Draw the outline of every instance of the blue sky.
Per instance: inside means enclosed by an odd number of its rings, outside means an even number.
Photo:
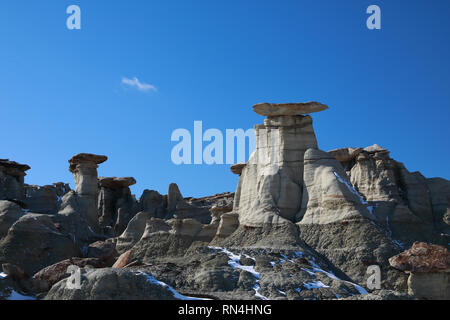
[[[74,183],[66,161],[79,152],[106,154],[110,159],[99,167],[100,176],[134,176],[139,183],[131,189],[139,197],[144,189],[154,189],[166,194],[170,182],[177,182],[184,196],[200,196],[235,190],[237,179],[229,170],[229,165],[173,165],[170,156],[175,143],[170,141],[171,133],[178,128],[193,130],[194,120],[202,120],[204,129],[252,128],[254,124],[263,123],[263,117],[254,114],[251,107],[258,102],[291,102],[315,100],[330,105],[330,110],[312,115],[320,149],[327,150],[340,147],[367,146],[376,143],[391,150],[392,157],[404,163],[410,171],[421,171],[425,176],[450,178],[449,158],[450,72],[450,4],[449,0],[421,1],[367,1],[345,0],[289,1],[235,0],[157,1],[123,0],[47,1],[4,0],[0,4],[0,156],[32,166],[26,178],[26,183],[43,185],[58,181]],[[74,3],[82,10],[82,30],[66,29],[66,8]],[[381,7],[382,30],[368,30],[366,8],[373,3]],[[124,77],[154,86],[157,90],[142,91],[121,83]]]

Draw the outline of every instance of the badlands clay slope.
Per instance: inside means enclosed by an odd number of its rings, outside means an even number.
[[[29,186],[23,181],[29,166],[3,159],[0,163],[0,299],[78,299],[280,299],[301,300],[336,299],[450,299],[450,255],[448,249],[450,230],[450,181],[439,178],[428,179],[418,172],[409,172],[403,164],[391,158],[389,151],[377,145],[364,148],[344,148],[326,152],[319,149],[310,114],[328,109],[324,104],[312,103],[260,104],[254,106],[254,112],[266,117],[263,124],[255,125],[256,149],[248,162],[232,166],[231,172],[240,176],[236,193],[225,193],[197,199],[183,197],[178,186],[171,184],[166,195],[153,190],[145,190],[138,200],[128,188],[137,182],[133,177],[98,177],[98,166],[108,160],[106,156],[80,153],[69,160],[69,170],[73,173],[76,189],[71,191],[68,184],[56,183],[50,186]],[[380,269],[381,280],[380,289],[370,286],[368,267]],[[73,289],[73,279],[67,271],[73,265],[80,268],[80,286]]]

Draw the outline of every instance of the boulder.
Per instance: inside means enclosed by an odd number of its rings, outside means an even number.
[[[70,237],[79,248],[84,251],[90,243],[97,241],[100,237],[92,228],[87,221],[83,212],[83,210],[85,203],[82,198],[74,191],[70,191],[62,198],[62,202],[58,214],[52,217],[53,222],[56,224],[61,231],[69,235]]]
[[[408,284],[408,293],[413,296],[420,299],[437,300],[450,300],[450,253],[445,247],[424,243],[416,242],[410,249],[389,259],[391,266],[395,268],[409,273]]]
[[[0,200],[0,240],[5,236],[12,225],[25,214],[20,206],[13,202]]]
[[[415,242],[410,249],[395,256],[390,258],[389,261],[392,267],[403,271],[419,273],[448,272],[450,272],[450,252],[445,247],[441,246],[419,242]]]
[[[45,291],[49,291],[52,286],[58,282],[70,276],[70,273],[67,272],[69,266],[76,266],[80,268],[92,267],[93,268],[101,268],[105,267],[104,263],[99,260],[101,259],[93,258],[71,258],[59,262],[50,266],[46,267],[35,274],[34,274],[33,278],[42,281],[45,285]]]
[[[78,248],[68,234],[61,232],[48,215],[36,214],[29,213],[23,216],[11,226],[7,234],[0,242],[0,263],[11,263],[23,268],[26,273],[33,274],[45,267],[68,258],[78,256],[81,254]]]
[[[30,276],[21,268],[15,265],[8,263],[2,265],[3,272],[8,278],[14,282],[14,286],[18,288],[21,292],[26,292],[32,295],[38,293],[42,292],[47,290],[47,286],[45,282],[44,282],[39,279],[30,278]]]
[[[112,268],[123,268],[128,265],[131,261],[131,251],[129,250],[119,256],[119,257],[113,265]]]
[[[166,285],[158,281],[150,275],[138,272],[121,269],[107,268],[101,269],[87,270],[81,274],[81,289],[75,290],[67,287],[67,280],[62,280],[54,285],[46,296],[44,300],[174,300],[176,296],[174,290]]]
[[[87,251],[87,258],[95,258],[100,260],[105,266],[109,267],[113,265],[119,253],[116,250],[116,244],[111,241],[97,241],[97,242],[90,244]]]

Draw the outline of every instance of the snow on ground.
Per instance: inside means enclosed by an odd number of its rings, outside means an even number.
[[[312,282],[304,283],[304,287],[309,290],[319,288],[328,288],[330,287],[324,284],[320,281],[314,281]]]
[[[286,293],[285,292],[278,289],[276,289],[277,292],[285,296],[286,296]]]
[[[344,179],[340,177],[338,173],[333,171],[334,175],[336,176],[337,180],[346,186],[349,190],[351,192],[357,196],[362,204],[365,205],[370,214],[374,217],[373,211],[374,207],[372,206],[368,206],[368,202],[364,200],[364,199],[359,193],[349,182]]]
[[[26,296],[19,293],[13,290],[12,291],[10,295],[6,300],[36,300],[36,298],[31,296]]]
[[[240,263],[241,255],[235,254],[228,250],[224,248],[218,247],[214,247],[210,246],[207,248],[225,253],[230,259],[227,263],[234,269],[238,269],[246,271],[250,273],[255,277],[256,281],[256,283],[253,288],[255,291],[255,296],[262,299],[263,300],[268,300],[267,298],[263,296],[259,293],[260,287],[259,283],[261,278],[261,277],[260,273],[256,272],[255,267],[253,266],[244,266]],[[255,261],[255,259],[247,255],[243,255],[246,257],[251,259]]]
[[[0,275],[0,279],[6,278],[7,276],[5,273],[1,272]]]
[[[155,284],[159,286],[168,288],[169,292],[170,290],[174,297],[175,298],[181,300],[210,300],[212,299],[201,298],[191,297],[182,295],[173,288],[165,283],[158,280],[153,276],[143,272],[138,272],[135,274],[140,275],[144,275],[147,279],[147,281],[153,284]]]
[[[342,178],[340,177],[338,173],[333,171],[334,175],[335,175],[339,182],[343,183],[349,190],[351,192],[357,196],[363,204],[367,205],[368,204],[359,193],[355,189],[351,184]]]

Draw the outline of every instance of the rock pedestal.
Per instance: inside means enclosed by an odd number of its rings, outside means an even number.
[[[6,159],[0,159],[0,200],[23,200],[24,196],[24,177],[27,175],[24,173],[30,169],[29,165],[22,164]]]
[[[301,207],[303,183],[303,164],[305,151],[310,148],[317,149],[317,143],[313,127],[312,117],[302,114],[321,111],[329,108],[321,104],[313,102],[311,103],[289,104],[259,104],[254,106],[254,110],[257,114],[268,116],[263,125],[255,125],[256,149],[245,166],[239,167],[240,178],[236,193],[233,211],[238,214],[240,224],[253,227],[260,227],[266,224],[276,225],[294,221]]]
[[[98,187],[98,176],[97,171],[98,165],[106,161],[107,157],[106,156],[82,153],[75,156],[69,160],[70,165],[69,170],[73,175],[76,187],[75,191],[78,196],[80,210],[89,225],[94,231],[99,232],[99,227],[98,220],[97,199],[99,190]]]
[[[450,300],[450,253],[445,247],[441,246],[418,242],[415,242],[410,249],[389,259],[391,266],[395,268],[409,273],[408,284],[408,293],[420,299],[446,300]]]
[[[114,229],[114,234],[117,235],[121,234],[125,229],[128,223],[133,217],[136,212],[137,203],[132,195],[129,187],[135,184],[136,180],[132,177],[118,178],[115,177],[107,178],[100,177],[99,180],[100,193],[99,191],[98,205],[100,216],[99,222],[101,227],[106,228],[110,227]]]

